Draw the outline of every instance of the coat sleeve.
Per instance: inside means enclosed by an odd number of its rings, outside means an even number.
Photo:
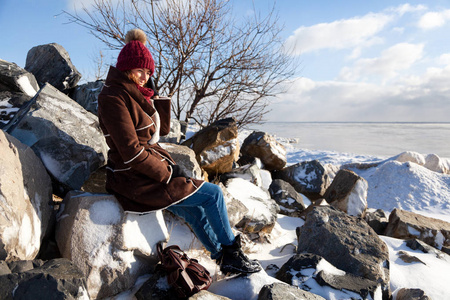
[[[133,169],[159,182],[167,183],[170,181],[172,170],[154,151],[147,151],[140,143],[129,111],[125,102],[118,97],[107,96],[99,97],[99,105],[98,112],[101,122],[106,130],[106,137],[111,139],[114,145],[121,157],[125,165],[129,165]]]
[[[171,109],[171,98],[165,97],[159,97],[159,99],[154,99],[153,104],[154,102],[155,109],[157,110],[160,117],[160,136],[164,136],[170,133],[170,129]]]

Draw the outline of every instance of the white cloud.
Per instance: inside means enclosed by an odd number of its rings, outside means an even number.
[[[385,27],[392,19],[392,17],[384,14],[375,14],[371,13],[360,18],[355,18],[319,24],[308,27],[303,26],[294,31],[294,34],[287,39],[286,44],[288,48],[294,47],[296,55],[316,50],[327,48],[341,49],[354,47],[371,39],[377,33]]]
[[[311,26],[302,26],[295,30],[294,32],[285,42],[288,49],[295,49],[294,53],[298,55],[318,50],[330,48],[331,49],[344,49],[368,46],[379,43],[382,38],[375,36],[378,34],[397,18],[409,12],[414,12],[426,9],[424,5],[411,6],[409,3],[395,7],[389,8],[380,13],[369,13],[361,17],[339,20],[328,23],[322,23]],[[358,50],[351,55],[353,56],[358,53]],[[398,28],[393,30],[400,30]]]
[[[400,6],[389,9],[387,9],[387,11],[391,10],[399,14],[400,15],[402,15],[406,13],[415,12],[425,10],[428,8],[424,5],[419,5],[413,6],[407,3],[407,4],[400,5]]]
[[[289,121],[362,121],[445,122],[450,122],[450,84],[450,66],[442,68],[429,68],[422,74],[416,76],[404,77],[396,82],[389,85],[372,84],[360,82],[324,81],[317,82],[307,78],[299,78],[293,82],[287,93],[279,96],[270,107],[271,111],[267,118],[272,121],[282,120]]]
[[[386,81],[396,76],[399,71],[406,70],[423,57],[423,53],[424,45],[422,44],[399,43],[381,52],[381,57],[366,59],[360,59],[351,67],[344,67],[341,71],[339,79],[347,81],[363,80],[369,77],[375,76],[382,79],[382,81]]]
[[[446,53],[442,54],[438,57],[437,62],[438,64],[443,65],[450,65],[450,53]]]
[[[422,29],[427,30],[436,28],[444,26],[450,19],[450,10],[443,10],[445,11],[437,12],[429,12],[423,15],[420,19],[417,26]]]

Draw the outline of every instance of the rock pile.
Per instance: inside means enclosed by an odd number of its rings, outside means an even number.
[[[32,48],[27,58],[27,71],[12,63],[0,60],[0,122],[0,297],[31,299],[37,295],[41,298],[64,299],[99,299],[112,297],[133,287],[140,275],[153,274],[136,294],[137,299],[166,299],[171,293],[160,285],[161,276],[156,269],[155,244],[167,240],[170,234],[165,223],[169,215],[161,211],[145,214],[134,214],[123,211],[114,196],[98,192],[98,187],[104,183],[104,168],[107,150],[96,116],[95,92],[101,90],[102,82],[92,83],[93,88],[75,86],[80,77],[62,46],[51,44]],[[450,224],[397,209],[390,213],[389,221],[384,210],[370,211],[367,205],[368,182],[348,169],[323,164],[318,161],[302,161],[286,167],[286,149],[271,136],[262,132],[252,132],[240,148],[236,123],[232,118],[219,121],[201,130],[182,145],[178,144],[182,135],[179,124],[164,147],[192,177],[210,179],[223,188],[231,225],[255,242],[268,240],[280,214],[306,219],[305,224],[297,229],[298,244],[296,253],[276,273],[277,283],[265,281],[260,273],[253,288],[260,290],[259,299],[289,299],[286,293],[305,299],[324,299],[307,291],[310,285],[320,285],[332,289],[347,291],[352,299],[390,299],[389,274],[389,256],[386,244],[378,236],[382,234],[411,241],[410,246],[438,253],[450,252]],[[423,158],[409,152],[395,158],[397,162],[418,163],[436,172],[449,172],[436,157]],[[406,289],[400,293],[404,297],[422,292]],[[225,299],[206,291],[191,298],[205,294],[212,299]],[[332,267],[336,272],[327,272]]]

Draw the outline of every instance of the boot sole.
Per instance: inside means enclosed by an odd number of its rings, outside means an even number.
[[[222,273],[227,274],[250,274],[259,272],[263,269],[262,268],[260,265],[259,267],[252,270],[244,269],[237,268],[231,265],[224,266],[222,265],[220,269]]]

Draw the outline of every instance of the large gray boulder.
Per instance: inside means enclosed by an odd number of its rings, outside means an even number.
[[[90,174],[106,163],[107,152],[108,148],[98,123],[96,116],[88,112],[77,103],[47,83],[42,89],[39,95],[26,113],[10,133],[19,140],[32,148],[42,161],[54,180],[64,190],[73,190],[80,189],[85,180],[89,178]]]
[[[67,92],[76,86],[81,77],[81,75],[72,63],[66,50],[60,45],[55,43],[51,43],[34,47],[28,51],[26,61],[25,69],[33,74],[36,78],[40,86],[42,86],[46,83],[48,83],[55,87],[62,92]]]
[[[389,216],[389,221],[385,233],[386,236],[402,239],[418,239],[440,250],[450,248],[450,223],[437,219],[428,217],[415,213],[399,209],[394,209]]]
[[[0,259],[9,261],[16,260],[27,260],[34,259],[38,253],[43,239],[50,231],[52,227],[53,206],[50,204],[52,199],[52,187],[50,178],[40,160],[30,148],[8,134],[0,130],[0,200],[0,247]]]
[[[238,132],[236,120],[232,118],[222,119],[201,130],[192,137],[184,142],[182,144],[194,150],[197,160],[200,165],[211,177],[231,171],[236,161],[238,160],[240,149],[238,137]]]
[[[22,105],[30,100],[35,95],[39,88],[34,75],[21,68],[17,65],[0,59],[0,128],[4,128],[8,122],[12,119]]]
[[[86,286],[86,281],[81,271],[68,260],[60,258],[51,260],[47,262],[29,261],[30,268],[22,270],[13,270],[8,274],[0,275],[0,299],[53,299],[57,300],[70,299],[89,299]]]
[[[17,92],[22,93],[30,97],[33,97],[35,93],[40,89],[34,76],[34,75],[21,68],[16,64],[0,59],[0,91],[4,91]]]
[[[274,284],[265,285],[260,291],[258,296],[258,300],[295,300],[299,299],[306,300],[326,300],[322,297],[301,289],[300,288],[282,283],[272,283]]]
[[[263,132],[254,131],[245,139],[241,148],[241,152],[243,156],[258,157],[263,164],[265,169],[270,170],[280,170],[285,166],[287,161],[286,154],[286,150],[284,146],[278,142],[276,140],[273,136]]]
[[[306,196],[311,200],[316,200],[323,197],[327,188],[329,187],[335,175],[336,171],[331,165],[324,165],[316,160],[311,161],[306,161],[289,166],[279,171],[273,171],[273,179],[281,179],[289,183],[294,187],[296,191]]]
[[[380,284],[374,281],[347,273],[339,269],[332,265],[322,257],[318,255],[310,253],[303,253],[292,256],[280,269],[276,274],[276,278],[291,285],[298,287],[301,289],[309,290],[314,287],[315,292],[328,299],[332,298],[335,299],[359,299],[363,300],[370,299],[381,300],[381,289]],[[317,288],[318,285],[324,288]]]
[[[12,121],[16,114],[19,110],[26,102],[30,101],[31,97],[19,92],[1,91],[0,94],[0,129],[7,131],[8,127],[10,127]]]
[[[171,156],[176,163],[181,166],[188,176],[198,179],[203,179],[203,172],[198,163],[196,159],[195,151],[186,146],[168,143],[160,143],[161,147],[168,151]]]
[[[346,214],[331,207],[316,207],[308,214],[304,225],[298,228],[297,234],[298,238],[298,244],[297,253],[312,253],[320,256],[324,258],[335,267],[348,273],[353,275],[377,282],[381,285],[384,300],[390,298],[389,277],[389,252],[387,246],[370,227],[365,221],[360,218],[353,217]]]
[[[242,203],[248,210],[240,222],[235,226],[247,233],[256,233],[261,232],[266,233],[270,233],[275,225],[279,208],[275,201],[270,198],[270,194],[266,191],[250,182],[240,178],[232,178],[225,183],[226,188],[232,197]]]
[[[349,170],[342,169],[338,171],[331,184],[325,192],[324,197],[328,203],[332,206],[352,216],[364,217],[367,207],[367,199],[368,183],[364,178]]]
[[[70,94],[70,97],[78,103],[88,111],[96,115],[98,111],[98,96],[103,88],[104,82],[103,80],[98,80],[94,82],[88,82],[88,83],[76,86]]]
[[[299,217],[303,214],[300,214],[307,208],[303,202],[303,198],[292,186],[292,185],[285,181],[280,179],[274,179],[269,187],[269,191],[271,196],[276,202],[280,208],[280,213],[288,216]]]
[[[218,185],[221,187],[224,198],[226,205],[230,226],[233,227],[240,223],[243,218],[245,217],[248,212],[248,208],[240,201],[235,199],[228,191],[223,183],[220,182]]]
[[[80,192],[70,192],[64,199],[58,214],[56,233],[56,241],[60,250],[62,257],[69,259],[79,268],[87,279],[87,287],[91,299],[110,297],[131,288],[135,283],[138,277],[151,271],[157,261],[156,248],[157,242],[168,240],[168,233],[161,210],[144,214],[139,214],[128,212],[124,212],[116,198],[111,195],[91,194]]]

